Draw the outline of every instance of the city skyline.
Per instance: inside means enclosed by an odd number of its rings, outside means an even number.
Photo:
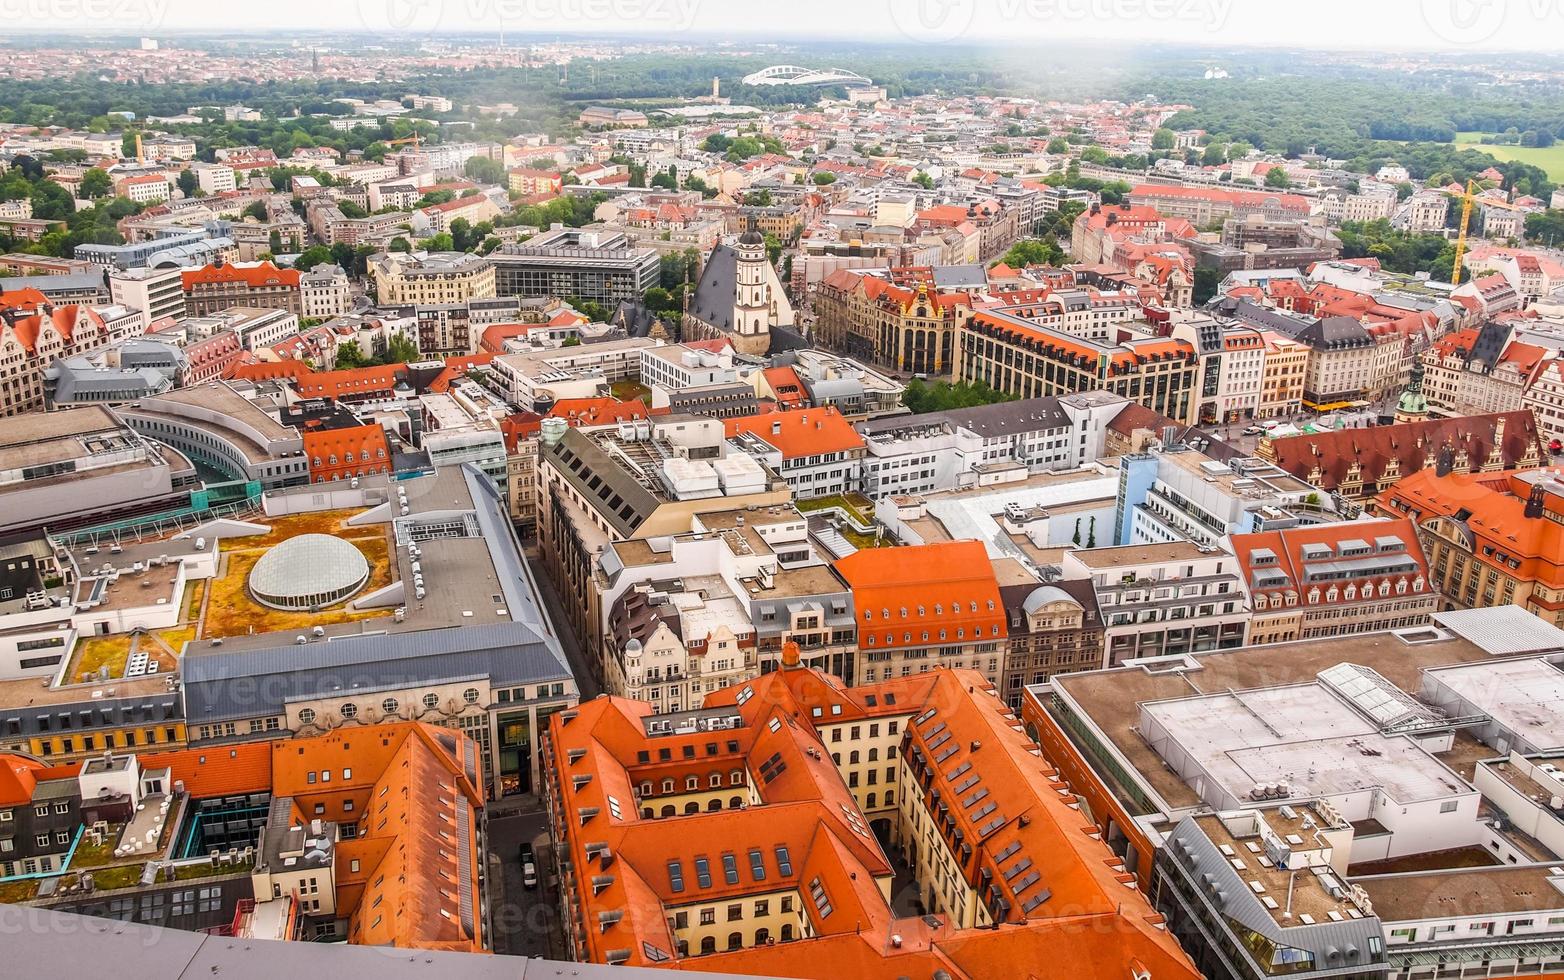
[[[659,38],[674,44],[682,38],[725,37],[751,49],[761,39],[777,43],[858,40],[928,43],[1027,44],[1064,41],[1155,42],[1199,46],[1412,51],[1549,51],[1552,28],[1564,28],[1564,5],[1554,0],[1502,4],[1495,0],[1403,0],[1365,5],[1342,0],[1272,3],[1255,0],[874,0],[847,6],[816,0],[798,0],[784,12],[753,4],[719,4],[701,0],[365,0],[323,8],[297,0],[281,0],[261,10],[222,10],[190,0],[6,0],[23,22],[18,32],[264,33],[287,21],[319,30],[360,34],[558,36]]]

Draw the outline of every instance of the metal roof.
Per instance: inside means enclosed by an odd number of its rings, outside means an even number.
[[[1433,614],[1434,621],[1492,655],[1535,653],[1564,650],[1564,631],[1515,605],[1447,611]]]
[[[270,980],[290,976],[375,977],[379,980],[403,980],[416,977],[431,980],[552,980],[564,976],[585,980],[649,980],[667,977],[667,971],[577,962],[565,963],[525,957],[362,946],[338,943],[298,942],[230,938],[28,907],[0,905],[0,933],[6,936],[6,953],[18,962],[47,963],[64,976],[122,975],[156,977],[160,980]],[[736,978],[728,974],[695,974],[699,976]]]
[[[271,548],[256,562],[249,574],[248,583],[252,591],[269,599],[304,597],[338,593],[365,583],[369,574],[369,565],[362,552],[348,541],[326,534],[303,534],[284,541]]]

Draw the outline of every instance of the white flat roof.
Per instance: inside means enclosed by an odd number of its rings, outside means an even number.
[[[1235,797],[1243,800],[1257,783],[1289,783],[1292,796],[1330,797],[1379,787],[1398,802],[1414,802],[1470,792],[1448,768],[1404,736],[1386,736],[1373,724],[1318,682],[1298,685],[1147,703],[1140,709],[1166,732],[1171,744],[1153,744],[1174,765],[1182,754],[1197,763]]]
[[[1054,482],[1039,486],[1016,483],[994,485],[989,491],[967,490],[949,494],[932,494],[926,497],[927,514],[942,523],[952,540],[977,540],[983,542],[990,558],[1009,557],[995,542],[1001,530],[995,514],[1001,514],[1007,504],[1014,503],[1025,509],[1036,507],[1047,509],[1113,499],[1118,489],[1117,475],[1100,478]]]
[[[1538,747],[1547,750],[1564,747],[1564,671],[1540,657],[1438,668],[1427,672],[1430,679],[1456,693],[1498,723]]]

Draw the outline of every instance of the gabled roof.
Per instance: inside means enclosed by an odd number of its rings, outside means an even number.
[[[1486,466],[1497,440],[1502,467],[1512,467],[1529,458],[1534,464],[1542,458],[1541,436],[1531,410],[1449,419],[1432,419],[1414,422],[1282,437],[1270,441],[1271,456],[1280,468],[1327,491],[1337,490],[1347,479],[1355,463],[1364,485],[1379,483],[1393,458],[1397,462],[1396,479],[1434,467],[1441,453],[1447,449],[1453,459],[1465,452],[1469,471]]]

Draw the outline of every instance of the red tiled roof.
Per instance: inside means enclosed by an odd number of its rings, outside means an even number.
[[[255,265],[243,266],[226,263],[208,265],[203,268],[181,272],[184,291],[189,292],[199,287],[242,282],[250,288],[274,287],[279,286],[299,288],[300,272],[292,269],[279,269],[270,262],[261,262]]]

